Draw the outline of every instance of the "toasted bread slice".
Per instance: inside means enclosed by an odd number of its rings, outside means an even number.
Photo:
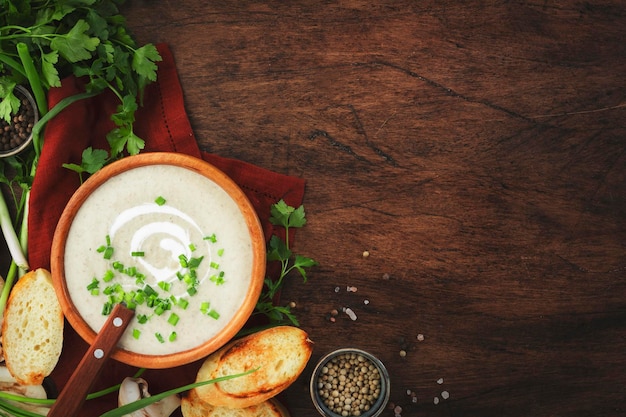
[[[38,385],[42,383],[44,378],[50,374],[58,362],[62,350],[64,318],[62,310],[55,293],[50,272],[44,269],[39,269],[29,272],[19,279],[12,289],[8,300],[2,327],[2,341],[6,365],[11,374],[22,385]]]
[[[219,406],[213,406],[203,401],[198,397],[196,392],[192,390],[188,395],[182,398],[181,403],[181,409],[183,417],[290,417],[290,415],[283,405],[273,398],[265,401],[259,404],[244,408],[231,408]]]
[[[312,353],[312,343],[305,331],[291,326],[280,326],[258,332],[232,342],[208,357],[204,362],[197,375],[198,382],[255,370],[247,375],[195,388],[196,393],[200,399],[211,405],[235,408],[243,408],[259,404],[273,397],[288,387],[302,373]]]

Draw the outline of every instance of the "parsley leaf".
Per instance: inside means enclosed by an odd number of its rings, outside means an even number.
[[[270,222],[277,226],[283,226],[285,233],[285,241],[273,234],[268,242],[266,258],[268,262],[277,262],[281,265],[279,277],[275,278],[267,277],[264,281],[264,288],[255,308],[255,314],[260,314],[267,317],[271,325],[277,325],[289,323],[298,326],[298,322],[290,307],[274,305],[274,299],[284,285],[284,280],[293,270],[297,271],[306,284],[307,278],[307,269],[319,264],[311,258],[294,254],[289,245],[289,233],[291,228],[302,228],[306,223],[305,213],[303,205],[297,208],[289,206],[283,199],[271,206],[270,211]]]
[[[55,36],[50,43],[51,48],[58,51],[68,62],[73,63],[91,58],[91,52],[95,50],[100,43],[100,39],[96,37],[91,37],[85,33],[89,30],[90,26],[85,20],[79,19],[66,35],[59,36]]]

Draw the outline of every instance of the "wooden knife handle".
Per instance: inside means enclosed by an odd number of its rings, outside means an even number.
[[[134,311],[121,304],[116,304],[106,322],[97,335],[94,341],[63,388],[59,396],[51,408],[48,417],[75,417],[82,406],[92,385],[97,379],[102,369],[134,315]]]

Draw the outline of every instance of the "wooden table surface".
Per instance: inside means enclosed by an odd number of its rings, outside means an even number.
[[[317,417],[307,386],[313,364],[322,354],[340,347],[358,347],[377,355],[390,371],[392,404],[402,407],[401,416],[623,416],[626,409],[626,3],[618,1],[506,2],[456,1],[277,1],[131,0],[122,9],[140,42],[169,43],[177,64],[189,118],[202,149],[306,180],[305,206],[308,224],[298,233],[294,251],[319,261],[306,284],[294,276],[283,292],[282,302],[293,302],[302,327],[315,342],[315,352],[304,375],[279,397],[295,417]],[[347,306],[357,314],[354,321],[341,311]],[[333,309],[340,311],[334,323],[327,318]]]
[[[202,149],[306,179],[305,207],[309,223],[298,235],[295,251],[319,261],[306,284],[294,277],[283,294],[283,302],[294,301],[301,325],[316,343],[312,362],[331,349],[358,346],[382,359],[391,374],[391,402],[402,407],[402,416],[616,416],[626,411],[626,4],[612,0],[597,4],[567,0],[556,6],[548,2],[360,1],[132,1],[123,10],[140,42],[167,42],[175,55],[190,120]],[[281,398],[295,417],[317,416],[307,390],[310,368]],[[348,306],[358,315],[354,322],[340,310]],[[334,323],[327,318],[333,308],[341,312]],[[416,404],[407,393],[417,394]]]

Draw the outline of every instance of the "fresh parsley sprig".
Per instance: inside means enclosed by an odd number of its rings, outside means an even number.
[[[269,319],[270,325],[291,324],[299,326],[298,321],[290,306],[275,305],[274,300],[276,296],[283,287],[285,278],[296,270],[305,284],[307,281],[307,269],[319,264],[316,261],[308,257],[292,253],[290,245],[290,230],[298,228],[302,228],[306,223],[305,209],[302,205],[297,208],[288,205],[283,199],[271,206],[271,215],[269,220],[274,225],[284,227],[284,241],[276,235],[271,236],[267,250],[267,261],[280,263],[280,272],[278,277],[266,277],[264,289],[256,305],[255,314],[260,314],[265,316]]]
[[[144,88],[157,78],[157,62],[162,59],[156,47],[151,44],[139,46],[130,34],[118,8],[125,0],[0,0],[0,118],[8,121],[18,111],[21,104],[14,92],[17,85],[29,85],[41,117],[32,129],[33,145],[26,158],[0,159],[0,181],[10,186],[18,185],[23,188],[22,198],[17,202],[15,212],[22,214],[11,220],[9,210],[5,210],[4,196],[0,192],[0,223],[13,259],[6,277],[6,284],[0,296],[0,315],[16,275],[28,269],[25,254],[27,243],[27,203],[31,184],[43,146],[41,134],[47,122],[73,103],[110,90],[119,100],[116,113],[110,116],[116,127],[106,136],[111,150],[85,149],[80,163],[66,164],[66,168],[77,171],[82,181],[83,172],[92,174],[106,164],[127,154],[132,155],[139,153],[144,147],[144,141],[134,133],[135,113],[142,101]],[[85,91],[63,99],[48,111],[47,93],[51,87],[59,87],[62,79],[72,74],[85,80]],[[28,174],[13,178],[4,174],[14,161],[24,164],[16,171]]]

